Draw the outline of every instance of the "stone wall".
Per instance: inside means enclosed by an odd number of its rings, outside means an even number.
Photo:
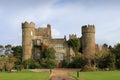
[[[82,40],[81,38],[82,42],[82,51],[84,54],[86,59],[89,59],[95,52],[95,26],[93,25],[84,25],[86,26],[82,26]]]

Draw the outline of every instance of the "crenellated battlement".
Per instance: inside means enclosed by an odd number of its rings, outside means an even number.
[[[82,26],[82,33],[95,33],[95,26],[93,25],[86,25]]]
[[[85,25],[83,26],[82,27],[82,39],[81,37],[82,43],[81,41],[82,47],[82,51],[84,55],[84,57],[86,60],[87,65],[91,65],[91,62],[90,62],[93,58],[89,56],[94,56],[95,52],[96,54],[95,49],[95,26],[93,25]]]
[[[51,47],[55,49],[56,53],[56,54],[59,58],[59,54],[61,54],[64,56],[56,61],[60,61],[66,59],[67,59],[69,63],[74,56],[70,55],[72,54],[76,54],[75,53],[73,50],[71,51],[68,44],[66,44],[66,36],[63,37],[65,38],[59,38],[53,39],[51,33],[51,25],[49,24],[46,25],[48,26],[38,27],[36,29],[34,22],[28,22],[26,21],[21,24],[22,26],[22,38],[23,54],[23,61],[31,58],[31,57],[36,59],[37,61],[38,57],[40,58],[39,54],[40,55],[41,55],[42,47],[40,44],[42,43],[47,46],[49,47],[47,48]],[[84,57],[86,60],[90,60],[90,56],[94,54],[95,52],[95,26],[93,25],[84,25],[81,27],[82,31],[82,38],[81,36],[79,43],[80,41],[81,50],[84,55]],[[79,39],[76,34],[69,34],[69,39]]]
[[[69,39],[73,39],[77,38],[76,34],[70,34],[69,37]]]
[[[34,28],[35,27],[35,23],[31,22],[30,23],[25,21],[26,22],[22,23],[22,28]]]

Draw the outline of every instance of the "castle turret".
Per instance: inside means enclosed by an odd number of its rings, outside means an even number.
[[[25,22],[26,23],[22,23],[22,39],[23,53],[23,61],[28,59],[31,58],[32,54],[32,39],[34,38],[35,32],[34,33],[35,28],[35,25],[32,21],[31,23]]]
[[[91,59],[95,52],[95,26],[93,25],[85,25],[83,26],[82,27],[82,51],[84,55],[86,60],[87,60],[89,66],[91,63]]]
[[[51,40],[51,25],[49,24],[47,24],[48,36]]]
[[[70,34],[69,37],[69,39],[76,39],[77,38],[76,34]]]

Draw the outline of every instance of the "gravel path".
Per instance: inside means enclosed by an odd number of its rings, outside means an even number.
[[[53,69],[51,74],[49,80],[76,80],[68,74],[70,73],[68,72],[75,71],[77,70],[73,69],[75,70],[71,69]]]

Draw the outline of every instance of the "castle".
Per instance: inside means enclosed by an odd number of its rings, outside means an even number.
[[[56,53],[55,52],[56,60],[59,61],[60,61],[66,58],[70,60],[70,57],[74,57],[75,54],[74,51],[65,44],[66,40],[66,36],[63,38],[59,38],[53,39],[51,33],[51,25],[49,24],[48,23],[47,27],[43,27],[35,28],[35,24],[33,22],[27,23],[29,22],[26,22],[22,23],[22,38],[23,54],[23,60],[26,60],[32,57],[38,58],[36,57],[39,56],[40,56],[40,49],[41,43],[42,43],[48,46],[49,47],[51,47],[55,49]],[[82,35],[80,39],[80,41],[82,48],[82,53],[84,54],[86,59],[89,59],[89,54],[94,54],[95,52],[95,26],[93,25],[85,25],[83,26],[82,27]],[[72,39],[77,38],[76,35],[72,35],[74,34],[68,36],[70,37],[68,38]]]

